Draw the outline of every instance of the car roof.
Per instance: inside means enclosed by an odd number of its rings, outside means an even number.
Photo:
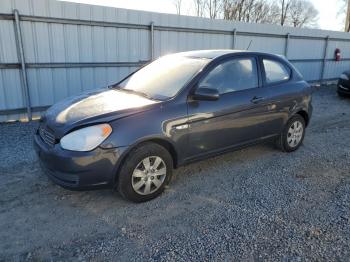
[[[266,55],[270,55],[282,58],[284,58],[284,56],[273,54],[260,52],[256,52],[247,50],[224,49],[218,49],[216,50],[200,50],[190,51],[178,53],[176,55],[184,56],[185,57],[192,57],[208,59],[214,59],[224,55],[231,54],[247,54]]]

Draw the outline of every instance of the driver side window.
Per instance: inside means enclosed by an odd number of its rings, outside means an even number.
[[[217,66],[211,71],[208,74],[199,84],[199,87],[206,87],[218,90],[220,94],[223,94],[258,87],[258,78],[256,62],[255,58],[237,58],[222,63]]]

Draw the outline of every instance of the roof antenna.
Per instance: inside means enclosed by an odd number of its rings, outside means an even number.
[[[252,43],[252,40],[250,40],[250,42],[246,50],[250,50],[249,49]]]

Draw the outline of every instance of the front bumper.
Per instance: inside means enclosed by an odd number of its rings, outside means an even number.
[[[127,147],[124,147],[108,149],[97,148],[94,150],[87,152],[80,152],[65,150],[61,148],[59,144],[49,147],[37,133],[34,137],[34,148],[44,169],[46,174],[56,183],[66,188],[80,190],[104,187],[108,187],[113,185],[118,166],[120,162],[121,156]]]
[[[346,94],[350,95],[350,80],[347,80],[339,79],[337,86],[337,90],[339,93]]]

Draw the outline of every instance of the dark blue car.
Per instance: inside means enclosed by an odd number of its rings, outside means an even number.
[[[147,201],[159,195],[170,181],[173,169],[181,165],[225,152],[266,141],[274,141],[283,151],[290,152],[296,150],[302,143],[312,113],[311,96],[311,88],[303,79],[300,73],[283,57],[265,53],[231,50],[208,50],[179,53],[165,56],[143,67],[116,84],[103,89],[66,99],[50,107],[42,119],[35,137],[35,147],[40,159],[53,181],[64,187],[74,189],[86,189],[98,187],[108,187],[117,188],[123,197],[136,202]]]
[[[350,96],[350,70],[343,72],[340,76],[338,80],[337,87],[337,91],[340,97],[341,96]]]

